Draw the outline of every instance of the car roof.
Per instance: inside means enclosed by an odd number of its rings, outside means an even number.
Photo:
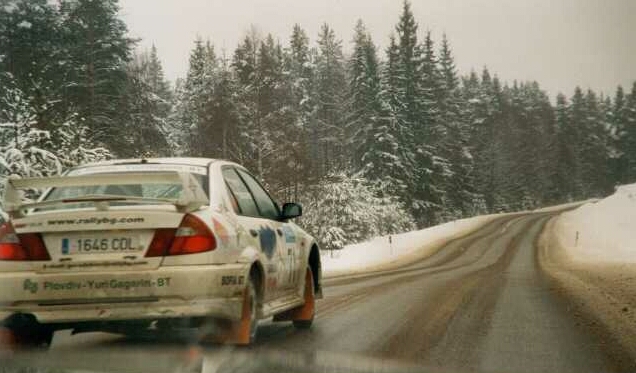
[[[184,165],[203,166],[207,166],[211,163],[216,162],[220,160],[210,158],[190,157],[167,157],[165,158],[138,158],[116,159],[105,161],[84,164],[79,166],[80,167],[109,166],[107,165],[137,164],[175,164]]]
[[[226,165],[242,168],[245,168],[239,164],[227,160],[198,157],[165,157],[163,158],[136,158],[116,159],[105,161],[82,164],[74,167],[66,171],[71,171],[83,169],[89,169],[95,167],[113,166],[124,165],[145,165],[143,164],[154,165],[160,164],[169,165],[207,167],[213,163],[221,166]]]

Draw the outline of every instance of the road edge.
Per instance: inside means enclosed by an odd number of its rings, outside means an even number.
[[[437,253],[441,249],[453,241],[462,239],[482,229],[486,226],[504,218],[533,214],[525,212],[516,212],[514,213],[494,214],[490,216],[481,223],[470,229],[458,231],[447,236],[424,244],[409,253],[400,256],[389,262],[371,265],[366,267],[351,271],[338,271],[322,276],[326,280],[333,280],[345,278],[354,278],[360,276],[364,277],[373,274],[393,271],[426,259]]]
[[[574,266],[564,248],[560,243],[556,235],[554,227],[561,214],[550,219],[539,236],[536,259],[540,273],[554,286],[553,290],[564,302],[569,312],[580,320],[599,340],[604,351],[616,366],[618,371],[636,371],[636,326],[629,323],[619,306],[614,308],[613,304],[621,304],[611,300],[611,296],[601,288],[581,278],[574,273]]]

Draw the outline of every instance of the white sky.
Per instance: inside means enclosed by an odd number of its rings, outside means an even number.
[[[503,80],[535,80],[553,96],[560,91],[570,97],[576,85],[613,95],[618,84],[629,90],[636,77],[636,0],[412,0],[412,6],[422,37],[425,30],[430,29],[437,44],[445,31],[451,43],[459,73],[468,73],[472,67],[480,73],[484,65]],[[401,12],[402,0],[120,0],[121,12],[132,36],[141,38],[142,49],[155,43],[168,80],[184,77],[187,71],[189,52],[197,35],[210,39],[219,52],[224,48],[229,57],[252,24],[264,34],[271,33],[286,46],[294,23],[301,24],[314,44],[322,22],[328,22],[344,42],[345,51],[350,49],[353,28],[358,17],[363,19],[372,35],[382,58],[390,36]]]

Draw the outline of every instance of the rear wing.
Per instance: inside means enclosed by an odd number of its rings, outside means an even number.
[[[21,178],[9,177],[5,184],[4,207],[5,211],[10,214],[20,214],[20,211],[31,208],[59,205],[67,203],[88,202],[93,202],[98,209],[107,209],[109,201],[137,203],[149,203],[172,204],[180,211],[185,212],[194,211],[205,205],[209,205],[209,199],[199,183],[191,173],[174,171],[148,172],[141,172],[103,173],[74,176],[60,176],[37,178]],[[182,186],[182,191],[179,198],[149,198],[120,195],[100,195],[82,196],[70,199],[49,200],[34,202],[23,202],[23,190],[62,187],[96,186],[107,185],[133,185],[135,184],[173,184]]]

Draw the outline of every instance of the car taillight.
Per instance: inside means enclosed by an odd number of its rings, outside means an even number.
[[[169,249],[174,239],[176,229],[157,229],[154,234],[154,236],[149,248],[146,253],[145,257],[161,257],[167,255]]]
[[[20,234],[16,234],[14,229],[9,221],[0,225],[0,260],[13,261],[37,261],[50,260],[50,257],[39,234],[35,233]]]
[[[159,229],[156,231],[150,246],[145,256],[147,257],[168,256],[192,254],[210,251],[216,249],[216,241],[214,236],[206,224],[194,215],[186,214],[181,222],[180,226],[176,230],[172,229]]]

